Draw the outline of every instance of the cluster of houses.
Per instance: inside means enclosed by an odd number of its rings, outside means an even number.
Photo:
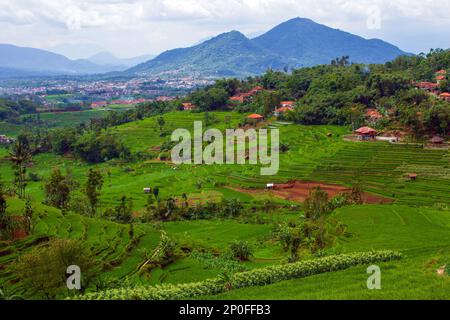
[[[247,103],[251,101],[257,94],[264,91],[264,88],[260,86],[256,86],[248,92],[244,93],[238,93],[228,99],[232,102],[243,103]],[[289,111],[293,111],[295,107],[295,101],[282,101],[278,107],[274,111],[274,116],[278,117],[288,112]],[[187,111],[191,111],[196,109],[197,107],[196,105],[190,102],[182,103],[182,110]],[[247,119],[258,122],[264,120],[264,116],[257,114],[253,114],[249,116],[248,115]]]
[[[15,139],[7,136],[5,135],[0,135],[0,144],[9,144],[14,143]]]
[[[354,132],[358,139],[358,140],[363,141],[387,141],[393,143],[397,142],[400,140],[396,137],[388,137],[378,136],[379,132],[377,130],[370,127],[365,126],[358,129]],[[445,139],[441,137],[436,135],[437,136],[433,136],[429,141],[430,146],[438,147],[444,145],[445,141]]]
[[[436,82],[421,82],[415,83],[415,87],[419,89],[424,90],[435,96],[440,98],[443,100],[450,101],[450,93],[446,92],[440,93],[439,88],[440,83],[445,80],[447,75],[447,71],[445,70],[441,70],[437,71],[435,76]]]
[[[230,98],[230,101],[234,101],[236,102],[243,103],[248,102],[259,93],[265,90],[264,89],[264,88],[260,86],[256,86],[248,92],[244,93],[239,93],[235,95]]]
[[[117,100],[107,101],[100,101],[94,102],[91,104],[91,108],[95,109],[96,108],[100,108],[105,107],[109,105],[135,105],[141,103],[143,103],[149,101],[149,100],[143,98],[139,98],[139,99]]]

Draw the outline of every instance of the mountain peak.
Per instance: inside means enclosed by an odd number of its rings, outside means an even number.
[[[245,35],[238,31],[234,30],[232,30],[232,31],[220,34],[217,36],[205,42],[212,42],[220,40],[231,40],[229,41],[238,40],[249,40]]]
[[[228,76],[255,75],[260,74],[269,68],[281,70],[287,67],[294,68],[305,67],[320,64],[327,64],[338,56],[350,56],[351,62],[362,63],[382,63],[392,60],[405,53],[396,47],[384,42],[367,40],[361,37],[325,26],[306,18],[296,17],[280,24],[264,34],[251,40],[240,32],[235,30],[218,35],[193,47],[166,51],[156,58],[135,68],[129,70],[130,73],[139,74],[181,74],[198,73],[210,76]]]
[[[88,60],[89,60],[97,58],[110,58],[117,59],[113,54],[107,51],[102,51],[95,54],[88,58]]]
[[[352,62],[363,63],[383,63],[406,53],[396,47],[387,43],[367,40],[359,36],[346,32],[328,27],[324,25],[317,23],[310,19],[297,17],[280,24],[261,36],[253,39],[256,44],[289,59],[298,66],[310,66],[318,64],[328,64],[334,57],[341,56],[350,56]]]

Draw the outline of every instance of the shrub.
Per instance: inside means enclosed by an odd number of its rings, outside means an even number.
[[[246,269],[244,265],[235,260],[228,254],[217,256],[209,252],[204,253],[202,252],[192,252],[191,257],[200,262],[207,268],[212,269],[219,269],[227,273],[231,273],[245,271]]]
[[[37,182],[41,181],[42,179],[38,174],[33,172],[29,172],[28,175],[28,181]]]
[[[231,250],[232,257],[241,261],[248,261],[252,254],[252,250],[250,245],[245,241],[236,241],[229,246],[230,252]]]
[[[34,248],[29,252],[21,256],[13,266],[14,273],[20,278],[27,287],[37,292],[48,299],[56,297],[66,291],[66,272],[68,266],[75,265],[79,266],[82,271],[82,285],[85,289],[93,274],[92,272],[94,265],[94,259],[90,251],[84,247],[81,242],[74,240],[61,240],[57,239],[49,242],[46,246]]]
[[[292,264],[278,265],[268,267],[235,274],[230,276],[225,280],[221,277],[200,282],[174,285],[170,284],[146,287],[127,288],[106,290],[101,292],[89,293],[85,295],[76,297],[73,299],[88,300],[170,300],[191,299],[195,297],[211,295],[222,293],[232,288],[236,289],[254,286],[262,286],[285,280],[305,277],[322,273],[331,272],[347,269],[354,266],[371,264],[379,262],[386,262],[400,259],[402,254],[392,251],[376,251],[369,252],[332,256]]]

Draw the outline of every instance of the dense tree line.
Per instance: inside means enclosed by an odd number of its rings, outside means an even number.
[[[436,71],[447,70],[446,79],[442,80],[438,88],[442,92],[450,92],[450,82],[448,78],[450,71],[450,51],[433,50],[429,53],[412,56],[403,56],[383,65],[370,65],[348,64],[349,57],[336,58],[331,64],[293,70],[292,73],[268,70],[264,75],[240,81],[233,79],[217,81],[215,85],[196,91],[185,99],[195,104],[203,111],[222,109],[231,104],[227,99],[235,93],[246,92],[256,85],[262,85],[266,90],[242,104],[234,106],[235,110],[246,112],[255,112],[268,116],[279,106],[280,101],[293,100],[297,102],[297,108],[284,117],[288,120],[303,124],[326,124],[347,125],[356,128],[366,123],[365,113],[370,109],[375,109],[385,118],[372,125],[382,128],[406,126],[418,137],[427,134],[448,134],[450,127],[450,104],[414,87],[414,82],[425,81],[436,82]]]
[[[0,120],[10,120],[17,119],[21,115],[26,114],[35,113],[38,106],[37,104],[31,101],[27,100],[12,101],[12,100],[0,98]]]

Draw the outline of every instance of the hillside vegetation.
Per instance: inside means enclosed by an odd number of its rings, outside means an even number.
[[[29,299],[251,299],[448,299],[450,290],[448,230],[450,226],[450,152],[446,142],[430,148],[428,139],[435,135],[448,139],[449,103],[428,92],[413,88],[412,83],[425,80],[439,69],[449,70],[448,51],[438,51],[427,56],[402,58],[385,65],[362,66],[345,64],[345,57],[329,65],[297,70],[291,74],[271,71],[262,76],[245,80],[225,79],[174,101],[145,103],[127,111],[113,112],[77,124],[77,114],[52,118],[57,128],[37,124],[30,127],[18,124],[23,131],[14,143],[0,146],[0,275],[3,299],[18,297]],[[202,122],[204,128],[216,128],[221,132],[228,128],[278,129],[280,133],[280,170],[275,176],[260,176],[260,165],[175,164],[171,161],[172,131],[181,127],[192,133],[194,120]],[[392,143],[369,139],[365,141],[348,138],[358,126],[372,126],[384,134],[402,132],[400,142]],[[82,291],[68,291],[65,282],[65,265],[83,265]],[[367,266],[378,264],[382,273],[382,290],[367,290]],[[383,120],[373,121],[365,115],[372,107],[383,115]],[[293,106],[286,113],[274,115],[283,102]],[[259,112],[265,118],[256,123],[247,115]],[[446,80],[442,80],[439,91],[445,90]],[[185,106],[193,106],[193,111],[182,111]]]

